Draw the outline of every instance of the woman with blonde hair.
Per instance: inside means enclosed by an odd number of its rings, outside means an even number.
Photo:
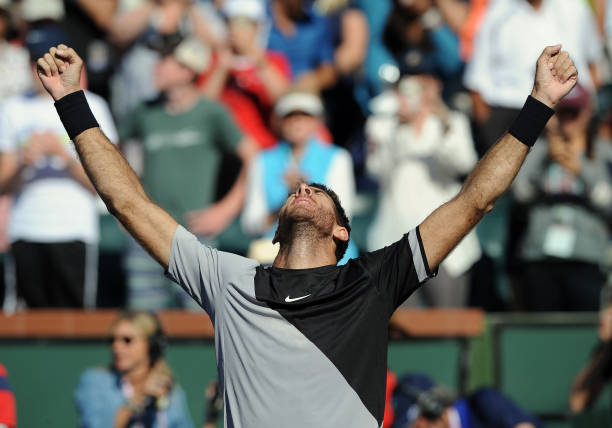
[[[186,403],[185,395],[182,389],[174,380],[171,370],[163,358],[166,341],[160,322],[154,315],[146,312],[123,312],[112,324],[110,330],[112,363],[109,368],[92,368],[85,371],[82,375],[75,393],[75,397],[80,419],[80,426],[89,428],[100,427],[149,427],[153,428],[174,427],[193,427]]]

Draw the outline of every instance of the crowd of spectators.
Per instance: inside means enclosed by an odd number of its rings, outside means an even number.
[[[612,206],[612,61],[608,49],[612,40],[612,1],[571,0],[279,0],[0,0],[0,251],[4,252],[0,296],[6,313],[25,307],[125,307],[150,310],[196,306],[164,278],[162,269],[112,222],[93,190],[54,111],[51,99],[42,92],[31,62],[53,45],[64,43],[75,48],[85,61],[88,98],[105,134],[119,146],[141,178],[148,195],[206,243],[271,262],[276,248],[272,245],[278,209],[286,193],[302,180],[328,185],[337,192],[349,216],[356,220],[347,258],[387,245],[421,222],[427,214],[453,196],[476,163],[509,126],[531,89],[535,60],[545,45],[562,43],[579,68],[579,86],[559,108],[509,193],[490,215],[504,219],[501,229],[471,232],[441,266],[438,277],[405,305],[455,306],[479,305],[484,308],[520,309],[553,311],[598,309],[600,292],[610,278]],[[475,282],[482,282],[482,276],[471,273],[494,258],[513,287],[504,287],[497,274],[489,271],[488,299],[474,299]],[[493,255],[489,241],[502,249]]]

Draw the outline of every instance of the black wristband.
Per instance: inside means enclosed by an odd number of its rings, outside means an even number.
[[[61,120],[71,140],[84,131],[91,128],[99,126],[89,106],[86,98],[84,92],[81,90],[67,95],[55,102],[55,106]]]
[[[509,133],[527,146],[532,147],[550,118],[554,114],[554,110],[530,95],[527,99],[523,107],[509,129]]]

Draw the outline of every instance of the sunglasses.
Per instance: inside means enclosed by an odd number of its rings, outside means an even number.
[[[131,344],[134,340],[135,339],[134,337],[126,336],[117,336],[110,338],[110,343],[113,344],[117,341],[119,341],[127,345]]]

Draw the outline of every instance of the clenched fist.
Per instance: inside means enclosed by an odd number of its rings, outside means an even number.
[[[47,54],[37,60],[37,71],[43,85],[53,98],[56,101],[69,94],[80,90],[80,79],[83,62],[73,49],[61,44],[56,47],[52,47]]]
[[[536,73],[534,85],[531,95],[538,100],[552,108],[574,87],[577,82],[578,75],[577,70],[572,60],[567,52],[561,50],[561,45],[546,47],[538,59],[536,69]]]

